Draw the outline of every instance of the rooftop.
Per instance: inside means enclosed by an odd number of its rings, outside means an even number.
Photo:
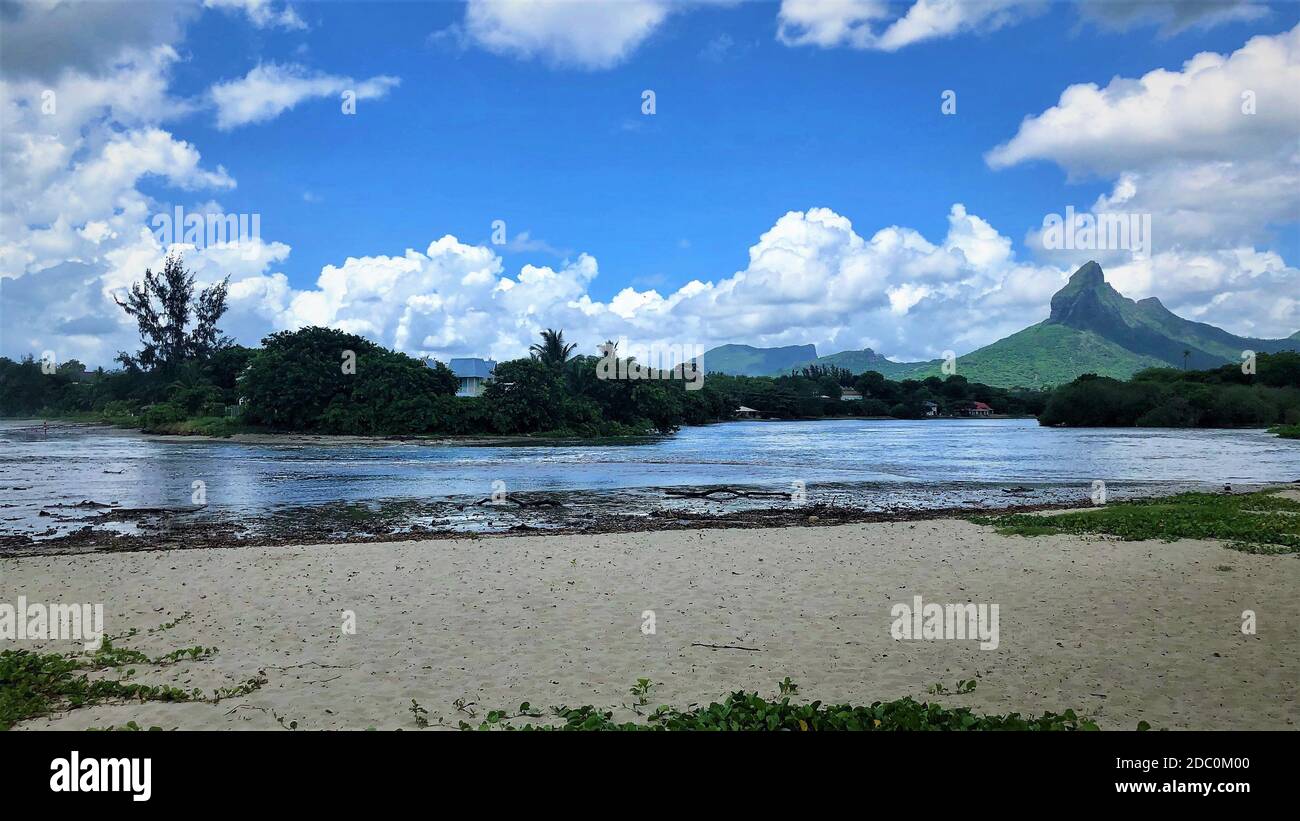
[[[452,358],[449,362],[449,367],[457,378],[475,377],[488,378],[492,376],[497,363],[492,360],[487,360],[480,358]]]

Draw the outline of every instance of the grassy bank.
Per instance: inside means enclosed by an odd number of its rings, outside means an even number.
[[[1121,502],[1050,516],[1023,514],[972,517],[974,522],[993,526],[1002,535],[1037,536],[1063,534],[1112,536],[1125,540],[1146,540],[1209,539],[1227,542],[1227,546],[1244,552],[1264,554],[1282,554],[1300,551],[1300,502],[1280,496],[1273,491],[1245,494],[1186,493],[1171,497]]]

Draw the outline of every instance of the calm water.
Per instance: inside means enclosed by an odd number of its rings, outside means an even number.
[[[189,506],[194,480],[205,482],[208,504],[217,509],[255,514],[278,507],[339,501],[426,500],[487,497],[499,479],[509,491],[630,491],[649,488],[730,484],[788,491],[795,480],[805,482],[811,499],[830,488],[853,503],[945,507],[1000,493],[1010,485],[1029,487],[1034,501],[1079,498],[1100,478],[1115,497],[1193,486],[1244,485],[1300,479],[1300,441],[1279,439],[1260,430],[1044,429],[1031,420],[834,421],[810,422],[741,422],[685,429],[674,436],[639,445],[483,447],[412,443],[247,444],[224,441],[163,441],[126,431],[91,427],[53,428],[47,438],[30,431],[31,422],[0,421],[0,534],[46,532],[57,518],[47,511],[88,501],[128,508]]]

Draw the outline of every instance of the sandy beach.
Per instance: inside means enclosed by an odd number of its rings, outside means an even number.
[[[519,705],[629,705],[628,688],[641,676],[655,681],[651,704],[705,703],[739,687],[769,693],[788,675],[807,699],[861,703],[909,695],[996,712],[1082,709],[1105,728],[1131,729],[1142,719],[1158,729],[1294,729],[1300,685],[1300,564],[1294,556],[1250,556],[1211,542],[1127,542],[1075,537],[1008,538],[966,521],[935,520],[759,530],[708,530],[285,547],[254,547],[25,558],[0,560],[0,601],[102,602],[109,635],[137,628],[140,635],[118,643],[154,654],[197,644],[220,649],[207,659],[136,673],[139,681],[209,689],[237,684],[263,670],[269,682],[256,693],[215,704],[140,703],[98,706],[26,722],[20,729],[80,729],[127,723],[186,729],[274,728],[296,721],[300,729],[413,729],[412,698],[428,711],[434,726],[470,718],[454,704],[460,698],[475,712]],[[897,641],[891,637],[891,607],[918,595],[928,602],[996,603],[1000,606],[999,647],[982,651],[975,640]],[[979,687],[968,695],[927,696],[928,687],[978,677]],[[1258,635],[1241,634],[1242,610],[1258,614]],[[356,613],[356,634],[343,634],[343,611]],[[654,634],[643,633],[645,611],[654,611]],[[171,629],[147,632],[186,613],[192,614]],[[72,643],[23,644],[73,650]]]

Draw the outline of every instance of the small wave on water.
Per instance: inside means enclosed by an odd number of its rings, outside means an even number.
[[[734,486],[772,494],[805,489],[808,501],[876,511],[1073,503],[1088,497],[1093,481],[1105,481],[1113,498],[1209,487],[1258,485],[1300,479],[1300,445],[1256,430],[1044,429],[1031,420],[830,421],[778,423],[744,422],[692,428],[641,443],[480,447],[476,444],[388,442],[258,442],[162,439],[104,427],[0,423],[0,518],[0,537],[57,539],[87,527],[139,528],[153,513],[133,518],[130,510],[173,511],[193,507],[196,481],[203,486],[204,505],[183,515],[195,520],[275,522],[292,510],[330,519],[329,507],[355,511],[370,505],[397,512],[382,517],[382,528],[437,526],[454,529],[568,526],[528,509],[482,512],[473,503],[495,492],[562,497],[573,518],[591,515],[637,515],[641,510],[738,511],[773,505],[770,500],[696,501],[666,498],[665,488]]]

